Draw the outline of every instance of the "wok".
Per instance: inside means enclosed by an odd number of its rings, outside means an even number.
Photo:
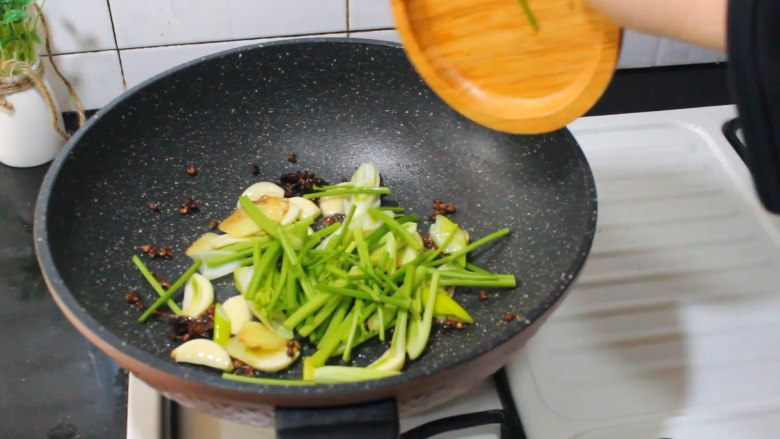
[[[36,208],[35,239],[37,253],[47,285],[64,314],[89,339],[148,384],[182,404],[242,422],[273,426],[275,407],[330,407],[395,399],[402,415],[415,413],[450,399],[499,369],[538,328],[575,279],[589,251],[596,223],[596,192],[585,157],[567,129],[529,137],[495,132],[465,119],[442,102],[423,84],[398,45],[360,40],[308,39],[260,44],[220,53],[179,67],[147,81],[110,103],[73,137],[53,163],[43,183]],[[148,304],[156,297],[129,260],[144,244],[170,245],[175,255],[170,261],[149,260],[150,269],[170,280],[179,276],[190,263],[183,253],[189,243],[208,230],[208,220],[226,218],[242,190],[254,182],[274,179],[282,173],[307,169],[332,182],[348,177],[361,162],[375,162],[392,194],[387,200],[423,217],[430,212],[433,197],[458,206],[454,218],[475,238],[508,226],[512,235],[478,252],[474,261],[492,271],[516,274],[519,284],[515,290],[489,291],[489,300],[480,301],[475,289],[460,288],[456,296],[475,318],[475,324],[458,331],[436,330],[422,358],[408,363],[402,374],[381,380],[307,387],[250,384],[225,380],[212,370],[172,362],[169,326],[163,317],[138,324],[139,310],[125,302],[125,292],[138,289]],[[377,341],[359,347],[359,365],[379,357],[387,345]],[[236,293],[228,278],[215,283],[219,302]],[[182,216],[177,210],[186,196],[200,204],[200,212]],[[301,377],[300,362],[280,376]],[[196,166],[199,174],[191,178],[184,169]],[[160,203],[160,213],[149,210],[150,201]],[[297,153],[297,164],[287,161],[289,152]],[[506,312],[522,317],[504,322]],[[249,172],[253,163],[259,167],[259,176]],[[303,356],[313,351],[304,345]]]

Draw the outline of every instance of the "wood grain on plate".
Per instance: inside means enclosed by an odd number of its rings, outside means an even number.
[[[589,110],[601,96],[612,77],[618,57],[622,34],[619,26],[597,12],[581,0],[527,0],[539,25],[538,31],[532,27],[518,0],[393,0],[394,15],[408,56],[417,70],[428,84],[443,100],[470,119],[494,129],[509,132],[530,134],[550,131],[563,127]]]

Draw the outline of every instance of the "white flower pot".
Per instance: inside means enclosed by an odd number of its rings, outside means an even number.
[[[40,91],[35,86],[5,97],[14,106],[13,112],[0,105],[0,162],[12,167],[30,167],[40,165],[51,161],[64,145],[65,141],[54,129],[51,124],[49,107]],[[62,127],[62,115],[57,107],[57,121]],[[16,78],[2,78],[0,81],[12,81]],[[50,91],[50,85],[44,77],[44,82]]]

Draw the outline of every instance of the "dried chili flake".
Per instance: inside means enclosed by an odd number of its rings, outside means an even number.
[[[126,293],[125,298],[127,302],[134,305],[140,309],[144,309],[146,307],[145,306],[139,295],[140,294],[136,291],[132,291],[128,293]]]
[[[214,317],[214,313],[215,305],[211,305],[205,312],[195,317],[173,316],[169,318],[169,322],[174,334],[180,337],[182,341],[186,341],[199,338],[211,339],[213,337]]]
[[[479,300],[483,300],[481,301],[487,300],[486,290],[479,290],[478,295]]]
[[[182,205],[178,211],[182,214],[187,214],[195,211],[199,211],[199,205],[190,197],[186,197],[184,200]]]
[[[156,273],[152,272],[153,277],[158,281],[163,288],[163,289],[167,289],[166,290],[170,288],[171,284],[165,280],[166,279],[161,276],[157,275]]]
[[[435,221],[435,215],[447,215],[452,214],[456,212],[456,207],[453,205],[444,203],[441,199],[433,199],[433,213],[427,216],[428,220],[432,222]]]
[[[323,223],[325,227],[329,226],[337,222],[343,222],[345,218],[345,215],[341,214],[335,214],[325,218]]]
[[[285,190],[285,197],[301,196],[305,194],[314,192],[314,185],[321,186],[329,184],[325,180],[318,178],[315,174],[305,170],[283,174],[274,182]]]
[[[257,164],[253,164],[250,168],[250,171],[253,176],[258,176],[260,173],[260,169]]]
[[[149,258],[153,259],[158,256],[157,255],[156,247],[153,245],[150,244],[146,245],[142,245],[141,249]]]
[[[212,229],[212,230],[217,228],[220,223],[218,221],[214,220],[210,220],[208,224],[209,228]]]
[[[514,315],[511,313],[506,313],[504,317],[504,319],[506,322],[510,322],[514,319]]]
[[[255,375],[254,373],[255,371],[252,367],[241,361],[236,359],[232,359],[233,371],[234,374],[244,376],[251,377]]]
[[[156,213],[160,212],[160,208],[159,203],[155,202],[150,202],[148,205],[148,206],[152,211]]]
[[[421,234],[424,246],[429,249],[437,248],[436,247],[436,246],[430,234]]]
[[[297,163],[297,154],[294,152],[290,152],[288,155],[287,160],[292,163]]]
[[[163,246],[161,250],[157,252],[157,256],[166,259],[170,259],[173,257],[173,253],[170,248],[169,246]]]

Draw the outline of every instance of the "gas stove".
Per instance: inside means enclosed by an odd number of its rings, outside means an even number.
[[[766,214],[756,196],[747,170],[721,130],[734,127],[735,108],[728,106],[584,118],[570,126],[593,168],[599,199],[599,221],[591,255],[570,295],[526,347],[498,375],[477,385],[472,391],[435,410],[400,421],[405,438],[422,438],[455,427],[436,438],[630,439],[762,439],[780,436],[780,292],[780,218]],[[275,437],[271,429],[235,424],[170,403],[133,376],[129,381],[128,439]]]

